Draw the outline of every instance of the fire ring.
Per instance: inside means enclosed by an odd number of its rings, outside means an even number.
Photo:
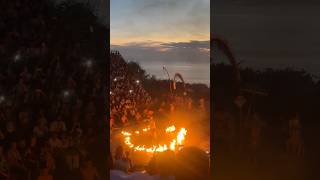
[[[152,128],[148,127],[138,130],[131,132],[123,130],[121,133],[122,134],[124,138],[124,142],[129,148],[134,150],[135,151],[143,151],[148,153],[161,152],[168,150],[170,150],[175,151],[179,146],[183,146],[187,132],[188,131],[184,128],[180,128],[180,130],[176,132],[176,126],[172,125],[163,130],[165,134],[173,134],[174,136],[169,143],[165,144],[160,144],[148,146],[144,145],[136,145],[132,143],[132,136],[139,136],[143,134],[148,133],[151,129]]]

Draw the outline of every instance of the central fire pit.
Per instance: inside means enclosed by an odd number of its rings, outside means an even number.
[[[159,130],[155,128],[150,128],[150,126],[137,130],[132,131],[124,130],[121,133],[123,137],[124,141],[124,142],[128,147],[134,151],[143,151],[148,153],[161,152],[168,150],[176,151],[177,147],[183,146],[184,141],[187,134],[187,130],[184,128],[182,126],[178,132],[175,125],[172,125],[164,129],[160,130]],[[145,141],[144,142],[143,144],[138,143],[140,139],[141,140]],[[150,143],[151,142],[159,142],[154,144]]]

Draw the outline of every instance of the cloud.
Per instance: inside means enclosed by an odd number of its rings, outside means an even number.
[[[144,41],[151,39],[155,41],[167,41],[171,40],[180,41],[184,41],[194,39],[203,40],[209,38],[210,28],[210,1],[208,0],[150,0],[142,0],[128,1],[111,0],[111,38],[114,43],[121,41],[122,42],[126,39],[134,39],[135,41],[138,39]]]
[[[188,42],[175,42],[167,43],[163,43],[160,45],[165,46],[171,48],[188,48],[201,49],[199,48],[205,49],[209,49],[210,47],[210,41],[192,41]]]
[[[210,60],[209,41],[201,41],[179,42],[165,43],[161,42],[147,41],[148,42],[130,43],[119,45],[111,45],[111,49],[119,51],[127,61],[134,61],[140,63],[142,67],[146,69],[149,74],[155,75],[159,78],[163,77],[162,67],[166,66],[169,71],[173,72],[180,72],[188,82],[197,82],[209,84],[210,80]]]
[[[210,62],[209,55],[210,21],[210,0],[141,0],[129,1],[111,0],[111,49],[116,49],[124,56],[126,60],[139,62],[148,72],[161,78],[163,74],[162,70],[162,66],[166,66],[169,71],[182,73],[186,80],[201,82],[209,84],[209,77],[210,71],[209,66]]]
[[[186,58],[189,57],[196,57],[196,58],[204,56],[207,57],[205,58],[209,57],[210,47],[210,41],[201,41],[191,40],[193,41],[185,42],[174,42],[164,43],[155,41],[133,42],[120,45],[112,45],[111,43],[111,49],[117,49],[125,51],[146,51],[144,52],[148,54],[151,52],[160,56],[167,57],[168,57],[172,56],[178,58],[176,59],[180,59],[180,57],[186,56],[183,61],[185,62],[189,62],[193,63],[195,60],[191,58]]]

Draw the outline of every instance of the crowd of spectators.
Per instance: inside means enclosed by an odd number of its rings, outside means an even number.
[[[102,166],[99,162],[105,150],[101,144],[103,132],[96,131],[96,129],[103,129],[105,121],[103,115],[105,111],[103,106],[104,102],[105,90],[103,85],[104,71],[100,68],[98,60],[81,55],[82,50],[79,41],[69,38],[70,33],[63,28],[62,17],[54,16],[50,13],[54,8],[50,2],[45,0],[2,0],[0,4],[0,109],[0,179],[48,180],[53,179],[90,179],[94,176],[101,176],[105,171],[105,167],[101,172]]]
[[[129,68],[128,64],[118,51],[111,51],[110,54],[110,99],[110,127],[121,126],[131,123],[139,123],[145,120],[153,119],[154,116],[162,117],[169,114],[171,112],[181,109],[189,111],[198,110],[205,110],[205,100],[200,98],[196,101],[189,96],[185,96],[184,94],[173,94],[169,92],[164,93],[160,93],[155,97],[151,97],[143,86],[143,84],[146,79],[135,79],[135,78],[139,72],[132,72],[133,70]]]
[[[111,122],[117,122],[122,124],[126,124],[131,118],[138,119],[142,118],[141,112],[150,105],[151,98],[143,87],[142,88],[141,80],[137,79],[130,75],[130,71],[126,62],[122,57],[119,52],[113,50],[110,54],[111,59],[110,68],[110,112]]]

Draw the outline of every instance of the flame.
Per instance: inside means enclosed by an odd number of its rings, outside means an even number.
[[[125,136],[131,136],[131,133],[124,131],[120,132]]]
[[[174,151],[175,149],[176,144],[176,140],[175,139],[171,141],[173,142],[170,143],[170,150]]]
[[[161,145],[155,146],[148,148],[145,147],[145,145],[139,146],[141,145],[137,146],[133,149],[136,151],[143,151],[152,153],[155,152],[162,152],[168,150],[168,149],[167,145]]]
[[[175,130],[175,126],[173,125],[171,126],[167,128],[166,127],[166,132],[174,132]]]
[[[162,152],[168,150],[168,146],[166,144],[162,145],[154,145],[151,147],[146,147],[145,145],[141,145],[135,146],[135,145],[131,143],[131,137],[129,136],[133,135],[129,132],[123,131],[121,132],[124,137],[124,142],[129,148],[133,148],[134,151],[142,151],[150,153],[158,152]],[[177,135],[177,137],[170,142],[169,150],[175,151],[177,143],[179,145],[183,145],[183,142],[187,133],[187,131],[185,128],[181,128]],[[176,129],[174,125],[171,126],[167,128],[166,127],[166,132],[169,133],[174,132]],[[141,129],[145,132],[151,129],[148,126],[147,128]],[[140,134],[140,131],[135,131],[135,134]]]
[[[179,145],[182,145],[182,142],[185,138],[185,134],[186,136],[187,130],[185,128],[181,128],[181,129],[177,136],[177,141]]]
[[[150,130],[150,127],[148,127],[146,128],[141,129],[145,132]]]
[[[131,141],[130,137],[125,137],[125,144],[126,144],[131,148],[135,147],[134,146],[131,142]]]
[[[155,151],[158,152],[162,152],[168,150],[167,145],[162,145],[164,146],[159,145],[156,149]]]

